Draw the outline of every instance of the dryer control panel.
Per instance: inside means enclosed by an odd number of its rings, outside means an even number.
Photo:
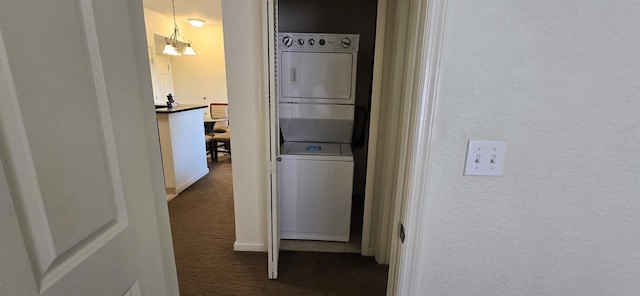
[[[343,52],[358,52],[359,34],[341,34],[307,33],[290,33],[282,32],[278,34],[278,45],[280,51],[290,49],[298,51],[320,51]]]

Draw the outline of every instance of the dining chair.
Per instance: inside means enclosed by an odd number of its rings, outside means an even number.
[[[218,152],[225,152],[231,154],[231,145],[230,141],[231,135],[230,129],[228,125],[228,103],[210,103],[210,116],[214,121],[213,131],[210,148],[211,153],[212,157],[212,161],[218,161]],[[224,150],[220,150],[221,147]]]
[[[214,133],[224,133],[228,128],[228,103],[211,103],[209,107],[210,109],[210,117],[215,120],[214,127]]]

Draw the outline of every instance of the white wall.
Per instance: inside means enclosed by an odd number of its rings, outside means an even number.
[[[640,117],[640,1],[448,1],[446,26],[435,122],[430,174],[422,230],[422,252],[417,262],[420,267],[418,295],[639,295],[640,284]],[[462,177],[467,139],[506,140],[508,145],[504,177]]]
[[[236,232],[236,242],[234,246],[236,250],[266,251],[266,207],[267,153],[265,118],[263,112],[264,107],[263,78],[263,38],[261,2],[253,0],[223,0],[222,4],[227,72],[227,86],[229,101],[230,124],[233,131],[232,136],[233,185]]]
[[[165,185],[168,194],[178,194],[204,176],[209,173],[206,152],[203,138],[204,130],[201,110],[191,110],[173,113],[161,113],[157,114],[158,130],[160,141],[162,156]]]
[[[197,54],[196,56],[185,56],[169,57],[171,61],[174,95],[177,101],[184,104],[202,104],[207,105],[213,102],[227,102],[227,92],[223,30],[222,26],[208,25],[201,28],[194,28],[184,22],[178,21],[180,32],[186,39],[192,41],[192,45]],[[147,44],[152,47],[157,54],[163,48],[155,48],[154,35],[169,36],[173,30],[173,19],[159,14],[148,9],[144,9],[147,40]],[[203,109],[206,114],[209,109]]]

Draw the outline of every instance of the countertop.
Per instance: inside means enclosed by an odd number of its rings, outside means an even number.
[[[181,104],[179,105],[171,108],[167,108],[165,107],[156,109],[156,113],[174,113],[192,110],[197,109],[206,108],[209,106],[205,105],[195,105]]]

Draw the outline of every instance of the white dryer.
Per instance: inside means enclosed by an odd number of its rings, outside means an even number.
[[[355,34],[327,34],[305,33],[279,33],[279,55],[278,59],[280,90],[279,102],[284,103],[311,103],[334,104],[354,104],[355,100],[359,35]]]

